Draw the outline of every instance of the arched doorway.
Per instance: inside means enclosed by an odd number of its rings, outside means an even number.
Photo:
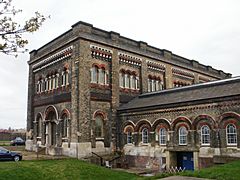
[[[51,106],[47,108],[45,112],[45,139],[46,137],[45,145],[48,146],[56,146],[57,144],[57,125],[56,123],[58,118],[56,108],[55,108],[52,106]]]

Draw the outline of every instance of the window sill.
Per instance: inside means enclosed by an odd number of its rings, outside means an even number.
[[[103,141],[105,139],[101,137],[99,137],[95,139],[97,140],[95,141]]]
[[[138,145],[143,146],[151,146],[151,144],[149,143],[142,143],[142,142]]]
[[[159,144],[159,146],[167,146],[167,144]]]
[[[201,144],[201,147],[210,147],[210,144]]]
[[[227,144],[227,149],[229,146],[229,148],[233,147],[237,147],[237,144]]]

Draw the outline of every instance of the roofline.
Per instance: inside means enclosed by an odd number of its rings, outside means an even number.
[[[112,35],[117,37],[117,38],[129,41],[129,42],[134,43],[134,45],[132,44],[132,48],[139,48],[138,52],[139,50],[140,52],[143,45],[143,48],[147,48],[147,52],[151,54],[152,53],[156,56],[160,55],[164,57],[165,57],[165,52],[170,55],[172,60],[176,61],[173,65],[179,66],[183,66],[188,69],[187,66],[189,65],[193,67],[193,69],[203,71],[201,70],[200,70],[198,66],[204,66],[204,69],[205,67],[207,71],[206,73],[210,76],[218,79],[219,78],[224,78],[231,77],[231,73],[226,73],[221,70],[215,69],[210,66],[202,64],[195,60],[191,60],[178,55],[171,52],[171,51],[164,49],[157,48],[147,44],[147,43],[142,41],[138,41],[122,36],[118,33],[116,32],[103,30],[95,27],[91,24],[81,21],[79,21],[71,26],[71,29],[67,31],[60,35],[41,47],[36,50],[32,50],[29,55],[32,55],[37,54],[39,50],[40,51],[53,43],[60,38],[72,31],[75,32],[75,30],[77,30],[75,34],[76,36],[81,37],[80,33],[78,32],[83,32],[83,34],[92,34],[92,30],[99,31],[100,31],[106,34],[106,35],[105,39],[107,37],[111,39]],[[175,57],[179,58],[179,60],[174,60],[174,56]],[[80,26],[82,26],[80,31],[78,31]],[[208,67],[211,67],[209,71]],[[150,55],[145,53],[144,53],[146,55]],[[31,62],[31,58],[30,56],[30,60]]]
[[[121,114],[122,113],[127,113],[143,111],[152,110],[161,109],[163,107],[167,109],[168,108],[181,107],[191,104],[189,105],[194,105],[206,103],[212,102],[213,99],[215,103],[216,102],[221,102],[225,100],[221,100],[223,99],[235,97],[239,97],[239,94],[235,95],[224,96],[211,98],[200,99],[189,101],[176,102],[167,104],[153,105],[138,107],[131,108],[127,108],[121,109],[121,107],[120,106],[117,110],[117,112]],[[223,98],[221,99],[219,100],[219,98]]]

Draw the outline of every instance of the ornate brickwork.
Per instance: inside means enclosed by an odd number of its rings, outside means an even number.
[[[29,64],[28,107],[27,128],[28,132],[27,149],[34,150],[38,144],[47,148],[46,152],[54,155],[63,154],[79,158],[88,156],[93,152],[101,154],[108,154],[116,150],[123,150],[125,136],[128,137],[128,147],[131,155],[131,148],[139,146],[145,157],[141,155],[135,162],[149,162],[155,164],[159,160],[166,162],[169,156],[162,152],[169,148],[179,148],[176,144],[178,139],[172,125],[176,122],[176,126],[185,125],[188,131],[188,147],[192,150],[196,150],[200,144],[191,145],[198,141],[196,134],[203,124],[208,125],[215,134],[218,127],[216,117],[221,116],[228,108],[237,113],[238,101],[231,101],[232,105],[228,105],[230,101],[215,104],[210,102],[204,104],[169,107],[158,109],[145,110],[141,112],[130,112],[118,115],[120,105],[125,104],[138,97],[141,93],[150,92],[147,94],[163,92],[172,87],[188,85],[214,79],[223,79],[231,76],[231,75],[182,57],[178,56],[167,50],[163,50],[150,46],[146,42],[132,40],[121,36],[117,33],[100,30],[87,23],[80,22],[73,25],[71,29],[39,49],[31,51]],[[156,147],[162,147],[156,151],[157,157],[148,157],[148,149]],[[225,144],[217,141],[219,143],[211,143],[212,148],[218,147]],[[237,117],[232,116],[230,120],[223,118],[225,122],[230,122],[238,127],[232,119]],[[213,117],[215,124],[206,116]],[[178,117],[183,117],[189,121],[185,121]],[[160,139],[163,143],[159,146]],[[183,146],[178,150],[184,150]],[[162,134],[158,137],[160,130]],[[121,133],[124,138],[119,137]]]

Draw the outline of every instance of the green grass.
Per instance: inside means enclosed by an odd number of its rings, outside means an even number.
[[[212,167],[200,170],[201,171],[197,171],[191,172],[187,171],[183,173],[182,174],[182,175],[189,176],[199,177],[212,179],[225,180],[240,180],[240,161],[235,161],[230,163],[222,165],[219,165]]]
[[[126,180],[135,179],[140,179],[140,177],[136,175],[124,172],[111,170],[103,167],[101,167],[75,159],[66,159],[62,160],[47,160],[31,161],[9,162],[0,162],[0,180],[8,179],[21,180],[21,179],[28,180],[36,180],[34,179],[41,180],[41,179],[48,180],[56,180],[54,179],[61,180],[70,180],[81,179],[86,180],[84,179],[110,180],[115,179],[113,180],[122,179],[120,180],[128,179]]]
[[[0,146],[9,146],[10,145],[10,141],[0,141]]]
[[[198,170],[200,171],[186,171],[181,173],[175,174],[160,174],[152,178],[153,179],[162,178],[168,176],[175,175],[186,176],[204,178],[210,179],[225,180],[240,180],[240,161],[235,161],[230,163],[222,165],[217,165],[209,168]]]
[[[112,170],[102,167],[98,166],[75,159],[63,159],[61,160],[41,160],[14,162],[0,162],[0,180],[10,179],[19,180],[23,179],[26,180],[36,180],[34,179],[41,180],[41,179],[48,180],[65,180],[86,179],[109,180],[121,180],[128,179],[126,180],[143,179],[158,179],[169,176],[174,175],[188,176],[204,178],[210,179],[227,180],[240,180],[240,161],[236,161],[228,164],[220,165],[209,168],[203,169],[199,171],[186,171],[182,173],[174,174],[169,174],[165,173],[152,177],[142,177],[132,174],[120,171]]]

